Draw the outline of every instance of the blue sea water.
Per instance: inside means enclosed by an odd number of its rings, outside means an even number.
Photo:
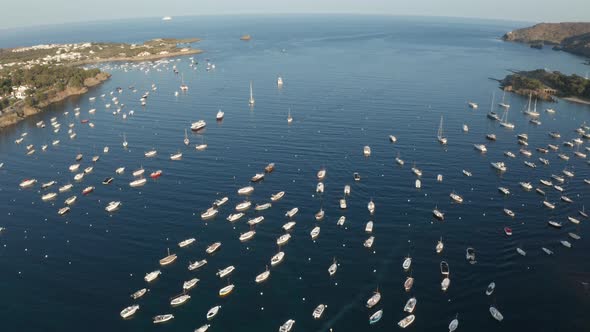
[[[584,75],[587,70],[582,58],[548,49],[536,50],[497,39],[523,23],[450,19],[361,16],[228,16],[224,17],[181,17],[169,22],[147,19],[55,26],[42,29],[3,30],[0,34],[0,48],[41,43],[95,41],[139,42],[156,37],[198,37],[204,39],[193,46],[204,50],[194,71],[187,56],[157,67],[108,64],[99,66],[112,74],[111,79],[83,96],[67,100],[0,133],[0,227],[7,228],[0,236],[0,317],[5,331],[191,331],[206,323],[205,313],[214,305],[223,305],[220,313],[211,323],[210,331],[275,331],[289,318],[296,319],[295,331],[391,331],[404,316],[403,305],[414,295],[418,300],[413,331],[444,330],[458,314],[460,331],[588,331],[590,264],[587,219],[576,225],[566,221],[587,203],[589,166],[560,143],[578,136],[573,129],[590,122],[590,107],[561,101],[557,104],[539,103],[541,126],[532,126],[523,113],[527,98],[506,94],[516,130],[507,130],[486,118],[493,90],[499,103],[498,80],[513,70],[549,69]],[[235,193],[269,162],[276,162],[276,170],[255,186],[252,203],[266,203],[272,193],[285,190],[285,198],[263,212],[248,211],[246,217],[232,225],[224,219],[242,199]],[[81,169],[92,164],[90,157],[101,155],[92,172],[53,202],[42,202],[40,183],[55,179],[59,186],[74,180],[68,168],[77,153],[84,153]],[[574,204],[561,202],[559,192],[546,187],[547,199],[558,204],[555,210],[543,209],[540,195],[520,189],[518,181],[529,181],[535,186],[567,167],[577,174],[563,185]],[[283,233],[284,213],[293,206],[300,209],[283,264],[271,268],[271,279],[258,286],[254,281],[277,251],[276,239]],[[138,302],[141,310],[130,320],[121,320],[119,311],[134,302],[128,295],[146,286],[142,276],[157,268],[168,247],[179,256]],[[140,167],[163,170],[162,177],[139,188],[129,188],[132,170]],[[182,292],[182,282],[195,277],[201,279],[188,303],[178,308],[169,307],[170,298]],[[537,169],[526,168],[515,135],[527,132]],[[237,266],[230,279],[237,289],[225,299],[216,294],[228,282],[215,276],[216,271],[229,265]],[[126,105],[121,112],[136,111],[125,120],[105,107],[116,87],[124,87],[118,99]],[[237,237],[249,229],[246,219],[260,214],[266,217],[253,240],[241,244]],[[217,197],[231,198],[215,220],[202,221],[199,216]],[[184,130],[200,118],[208,122],[203,133],[189,133],[191,147],[183,146]],[[412,256],[413,289],[407,294],[402,285],[408,275],[400,266],[407,255]],[[441,292],[440,260],[449,262],[452,282],[448,292]],[[35,127],[35,122],[56,116],[63,127],[59,133]],[[554,143],[572,159],[563,162],[554,151],[544,156],[533,149]],[[373,249],[363,248],[365,222],[375,221]],[[56,215],[65,198],[74,194],[80,197],[67,216]],[[316,173],[322,166],[327,169],[324,195],[315,194]],[[364,304],[377,287],[382,294],[380,305],[370,311]],[[172,312],[176,319],[163,325],[152,325],[151,316]],[[443,148],[435,139],[441,115],[449,145]],[[559,245],[571,231],[583,237],[570,250]],[[346,211],[338,209],[346,183],[353,187]],[[420,190],[414,188],[415,177],[410,170],[414,162],[424,173]],[[315,322],[311,313],[320,302],[329,305],[322,319]],[[190,91],[175,97],[182,79],[171,71],[175,63]],[[110,216],[103,208],[111,200],[122,200],[122,208]],[[206,258],[210,262],[201,270],[189,272],[188,262]],[[219,252],[207,258],[205,247],[218,240],[224,244]],[[509,171],[500,175],[489,166],[494,161],[506,161]],[[475,247],[478,264],[470,265],[465,259],[465,248]],[[367,319],[376,309],[384,309],[383,319],[370,327]],[[33,177],[40,181],[33,189],[19,189],[20,180]],[[504,322],[494,321],[487,310],[493,304],[504,314]],[[141,107],[138,98],[154,84],[159,88],[151,92],[146,107]],[[431,211],[436,206],[447,214],[444,222],[434,221]],[[453,204],[448,197],[453,190],[464,197],[464,204]],[[193,236],[198,242],[181,250],[176,243]],[[253,82],[256,105],[248,107],[249,81]],[[335,257],[339,263],[338,273],[330,278],[327,270]],[[482,155],[473,149],[473,143],[487,143],[489,152]],[[315,225],[322,227],[320,237],[313,242],[308,234]],[[75,123],[76,139],[70,141],[66,132],[68,123]],[[561,231],[547,227],[548,219],[565,223]],[[366,205],[372,198],[377,206],[374,217],[369,215]],[[323,206],[326,219],[317,223],[313,216]],[[441,236],[446,246],[439,256],[434,247]],[[183,161],[170,161],[168,155],[181,150]],[[484,294],[491,280],[497,285],[492,297]],[[158,157],[146,160],[144,151],[158,149]],[[507,186],[513,194],[504,198],[496,187]],[[549,138],[548,131],[561,131],[562,141]],[[81,190],[91,184],[97,189],[83,198]],[[369,159],[361,155],[364,144],[373,148]],[[110,187],[99,183],[108,175],[116,178]],[[226,112],[223,122],[214,121],[218,108]],[[24,154],[29,143],[38,149],[31,157]],[[487,133],[496,133],[497,142],[485,142]],[[254,37],[249,43],[238,40],[246,32]],[[467,101],[479,102],[479,110],[468,109]],[[341,215],[348,217],[343,228],[335,224]],[[505,207],[517,213],[513,220],[503,213]],[[550,166],[540,166],[537,157],[550,159]],[[21,145],[13,143],[24,131],[28,133]],[[502,233],[505,225],[514,229],[511,238]],[[518,158],[508,160],[502,153],[511,150]],[[279,74],[286,82],[281,90],[276,87]],[[398,155],[407,162],[402,168],[393,159]],[[206,151],[196,151],[194,145],[208,143]],[[206,72],[206,57],[217,67]],[[554,116],[542,111],[549,106],[558,110]],[[80,119],[90,119],[95,128],[80,124]],[[554,256],[544,255],[541,246],[554,250]],[[289,126],[286,119],[289,108],[295,121]],[[516,254],[517,246],[527,251],[526,258]],[[359,172],[363,180],[354,183],[352,173]],[[113,173],[120,166],[127,167],[124,175]],[[79,119],[73,116],[75,106],[82,108]],[[391,133],[399,139],[394,145],[387,138]],[[121,148],[123,133],[130,149]],[[462,175],[463,168],[473,172],[472,178]],[[445,176],[442,184],[436,181],[437,173]],[[468,134],[461,131],[462,124],[470,126]],[[39,151],[42,144],[50,144],[46,152]]]

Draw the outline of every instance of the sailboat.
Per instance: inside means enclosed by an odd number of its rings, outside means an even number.
[[[185,129],[184,144],[188,146],[190,143],[190,141],[188,137],[187,130],[188,129]]]
[[[180,88],[183,92],[188,91],[188,86],[184,83],[184,79],[182,74],[181,76],[181,80],[182,82]]]
[[[532,93],[530,93],[529,96],[529,100],[526,111],[524,111],[525,114],[530,116],[533,117],[538,117],[539,115],[539,114],[536,110],[536,105],[537,101],[535,99],[535,103],[534,108],[531,112],[532,97]]]
[[[508,122],[508,115],[509,107],[507,108],[505,108],[505,110],[500,121],[500,125],[506,128],[510,129],[514,129],[515,127],[516,126],[512,123]]]
[[[440,125],[438,130],[437,137],[438,141],[443,145],[446,145],[448,141],[446,137],[444,137],[443,132],[443,116],[441,115]]]
[[[496,112],[493,111],[493,107],[495,98],[495,90],[493,93],[492,100],[491,104],[490,111],[487,115],[488,118],[492,120],[498,121],[500,120]]]
[[[253,95],[252,81],[250,81],[250,90],[249,105],[254,105],[255,101]]]
[[[123,135],[124,137],[122,145],[125,149],[126,148],[128,147],[128,143],[126,139],[126,135],[125,134]]]
[[[501,107],[506,109],[510,108],[510,104],[505,103],[505,91],[504,89],[502,100],[502,102],[498,104]]]
[[[293,119],[290,112],[290,110],[289,108],[287,120],[289,124],[292,123]]]

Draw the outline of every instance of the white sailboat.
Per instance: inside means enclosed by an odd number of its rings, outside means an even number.
[[[188,137],[187,129],[185,129],[184,143],[187,147],[190,143],[190,141]]]
[[[122,145],[125,149],[126,148],[128,147],[128,143],[126,139],[126,135],[124,133],[123,135],[123,141]]]
[[[292,123],[293,119],[290,112],[290,110],[289,108],[287,120],[289,124]]]
[[[510,104],[505,103],[505,91],[504,89],[502,100],[502,102],[498,104],[501,107],[506,109],[510,108]]]
[[[250,90],[249,105],[254,105],[255,101],[253,95],[252,81],[250,81]]]
[[[448,141],[446,137],[444,137],[443,130],[443,116],[441,115],[440,123],[438,131],[437,136],[438,141],[443,145],[446,145]]]
[[[506,128],[510,129],[514,129],[515,127],[516,126],[512,123],[508,122],[508,115],[509,107],[506,107],[504,112],[500,121],[500,125]]]

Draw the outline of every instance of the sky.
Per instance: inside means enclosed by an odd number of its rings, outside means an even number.
[[[590,0],[413,0],[257,0],[100,0],[28,0],[24,1],[4,1],[0,6],[0,29],[63,23],[147,17],[207,15],[240,14],[286,14],[319,13],[374,14],[406,16],[437,16],[483,18],[533,22],[590,21]]]

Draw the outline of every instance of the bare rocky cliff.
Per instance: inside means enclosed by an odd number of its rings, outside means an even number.
[[[542,23],[529,27],[512,31],[505,34],[502,38],[503,40],[530,44],[543,44],[556,45],[556,49],[560,49],[575,54],[590,57],[590,23],[582,22],[568,22],[564,23]]]

